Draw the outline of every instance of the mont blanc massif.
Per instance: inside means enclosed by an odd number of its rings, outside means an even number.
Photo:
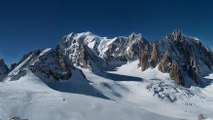
[[[0,60],[0,120],[7,120],[9,119],[14,120],[198,120],[209,120],[213,118],[213,54],[210,48],[203,44],[199,39],[185,35],[177,29],[160,40],[151,42],[145,38],[140,34],[133,33],[127,37],[122,36],[113,38],[101,37],[90,32],[76,33],[71,33],[63,37],[55,48],[38,49],[25,54],[19,62],[15,63],[8,67],[3,59]]]

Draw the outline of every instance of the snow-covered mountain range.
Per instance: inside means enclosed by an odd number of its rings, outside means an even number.
[[[30,52],[24,56],[19,62],[12,65],[11,70],[5,65],[4,60],[0,60],[0,95],[0,119],[7,119],[11,117],[18,117],[36,120],[58,119],[73,120],[91,120],[98,119],[127,120],[132,119],[136,120],[147,119],[158,119],[162,120],[169,119],[197,119],[200,114],[208,117],[212,117],[213,109],[213,98],[212,93],[213,87],[212,83],[213,63],[213,55],[210,49],[197,39],[186,35],[176,30],[159,41],[150,42],[144,38],[141,34],[132,34],[127,37],[120,37],[110,38],[98,36],[90,32],[76,33],[71,33],[63,37],[59,44],[54,48],[40,49]]]
[[[133,61],[138,59],[140,61],[138,65],[143,71],[151,67],[158,67],[159,70],[165,73],[170,73],[170,77],[175,80],[179,84],[185,86],[190,86],[194,84],[202,84],[202,80],[201,77],[206,75],[207,72],[212,69],[213,63],[213,56],[211,50],[200,41],[192,37],[188,37],[182,34],[180,31],[176,30],[171,34],[167,35],[163,40],[149,43],[141,34],[132,34],[128,37],[117,37],[112,39],[102,38],[91,33],[70,34],[64,37],[60,45],[59,44],[60,48],[64,49],[65,55],[68,55],[70,60],[79,65],[84,67],[88,67],[88,65],[95,64],[103,69],[109,66],[114,66],[116,63],[120,65]]]

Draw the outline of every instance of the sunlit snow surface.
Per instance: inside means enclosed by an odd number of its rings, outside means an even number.
[[[213,116],[213,86],[212,82],[213,78],[213,74],[210,74],[206,79],[210,84],[203,88],[196,87],[186,88],[180,86],[174,83],[174,81],[170,79],[169,74],[160,72],[157,68],[150,68],[143,72],[137,67],[138,61],[137,61],[126,64],[120,67],[115,71],[109,71],[109,78],[102,78],[96,75],[92,74],[88,70],[84,70],[86,77],[93,82],[93,86],[100,91],[102,91],[104,95],[116,101],[136,107],[150,111],[158,114],[175,118],[186,119],[198,119],[199,114],[203,114],[204,116],[212,118]]]
[[[188,88],[184,88],[175,84],[166,73],[161,73],[157,68],[151,68],[143,72],[137,68],[138,61],[135,62],[129,63],[118,68],[114,71],[110,71],[101,77],[92,73],[90,70],[81,68],[86,78],[85,80],[84,78],[78,70],[72,71],[73,75],[71,80],[57,82],[59,81],[48,80],[38,76],[25,69],[26,74],[20,76],[18,80],[14,81],[10,81],[0,82],[0,119],[5,120],[11,117],[19,117],[23,119],[36,120],[113,120],[166,120],[179,119],[196,120],[201,113],[208,118],[213,118],[213,85],[212,83],[203,88],[194,87]],[[213,74],[211,74],[205,78],[210,81],[213,79]]]

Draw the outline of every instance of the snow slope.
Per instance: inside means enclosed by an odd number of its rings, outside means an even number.
[[[92,81],[94,88],[95,88],[107,97],[126,105],[130,105],[138,108],[147,110],[152,112],[158,114],[175,118],[191,120],[194,120],[198,118],[199,114],[202,114],[207,117],[213,117],[213,98],[212,93],[213,89],[213,85],[212,83],[204,88],[195,87],[187,88],[177,85],[174,81],[170,79],[169,74],[165,73],[161,73],[157,68],[150,68],[142,73],[137,67],[138,60],[124,65],[120,67],[114,71],[109,71],[108,76],[104,77],[101,77],[97,75],[92,74],[89,70],[83,69],[84,72],[88,80]],[[212,74],[207,78],[212,79],[208,81],[211,82],[213,79]]]
[[[153,113],[143,109],[119,102],[107,99],[100,98],[89,95],[77,94],[70,92],[62,92],[52,89],[40,79],[41,78],[32,73],[27,69],[23,69],[26,73],[26,75],[15,81],[10,81],[0,82],[0,119],[5,120],[11,117],[15,117],[17,116],[23,119],[36,120],[110,120],[108,119],[115,120],[128,120],[132,119],[136,120],[140,120],[144,119],[145,120],[149,119],[160,120],[172,120],[173,118],[160,115]],[[71,80],[77,79],[77,76]],[[71,84],[77,84],[76,82]],[[45,81],[46,83],[49,81]]]
[[[206,118],[212,118],[213,108],[213,97],[211,93],[213,89],[213,85],[211,82],[213,79],[212,74],[204,78],[209,79],[210,84],[204,88],[200,88],[196,87],[186,88],[176,85],[172,79],[171,81],[168,74],[162,73],[156,68],[150,68],[143,72],[136,67],[138,62],[137,60],[117,68],[115,71],[109,71],[102,76],[102,77],[95,74],[89,69],[80,68],[83,72],[86,78],[86,80],[78,69],[72,71],[73,75],[71,79],[67,81],[56,81],[52,78],[48,79],[41,76],[33,74],[30,70],[23,68],[20,72],[26,74],[21,74],[16,81],[10,81],[0,82],[0,119],[5,120],[11,117],[19,116],[21,118],[26,118],[30,120],[57,120],[61,119],[66,120],[109,120],[107,119],[116,120],[127,120],[131,119],[138,120],[144,119],[163,120],[182,119],[193,120],[198,118],[199,114],[203,114]]]

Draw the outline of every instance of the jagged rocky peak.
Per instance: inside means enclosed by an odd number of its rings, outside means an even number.
[[[133,33],[131,34],[130,34],[128,38],[129,38],[130,41],[139,40],[143,40],[144,39],[143,36],[139,33],[140,34]]]
[[[4,59],[0,59],[0,75],[5,74],[7,74],[9,71],[9,69],[7,65],[5,64]]]
[[[184,36],[180,30],[176,29],[173,31],[173,32],[165,37],[167,40],[173,40],[180,41],[184,40]]]
[[[86,39],[89,40],[89,41],[95,38],[99,38],[100,37],[90,32],[86,32],[76,33],[73,32],[69,34],[64,36],[62,40],[59,42],[65,44],[71,42],[80,42],[81,43],[85,41],[86,42],[84,39],[88,38]]]
[[[202,82],[202,76],[206,74],[206,72],[212,69],[213,65],[213,57],[211,50],[200,41],[192,37],[189,37],[183,34],[178,30],[175,30],[174,32],[168,35],[162,40],[155,42],[150,43],[149,45],[144,48],[141,48],[142,53],[140,58],[140,62],[139,64],[143,71],[150,67],[154,67],[158,66],[159,70],[166,73],[170,73],[170,77],[175,80],[178,84],[188,86],[192,85],[193,82],[197,84],[201,84]],[[187,76],[192,79],[191,81],[185,77]]]
[[[89,32],[84,32],[82,33],[72,33],[64,37],[59,44],[59,47],[65,56],[68,56],[70,61],[75,65],[78,66],[87,67],[91,67],[91,64],[94,63],[98,66],[102,66],[102,67],[108,64],[115,63],[113,62],[121,63],[138,59],[138,57],[140,50],[139,48],[146,46],[149,42],[140,34],[137,34],[133,33],[127,37],[117,37],[113,38],[101,37]],[[98,63],[100,62],[101,64]]]
[[[124,61],[132,61],[138,59],[140,50],[139,48],[146,46],[149,43],[141,34],[137,34],[133,33],[127,37],[117,37],[117,38],[112,40],[112,41],[109,45],[109,47],[106,52],[107,53],[107,57],[113,57],[117,62],[117,60]]]

